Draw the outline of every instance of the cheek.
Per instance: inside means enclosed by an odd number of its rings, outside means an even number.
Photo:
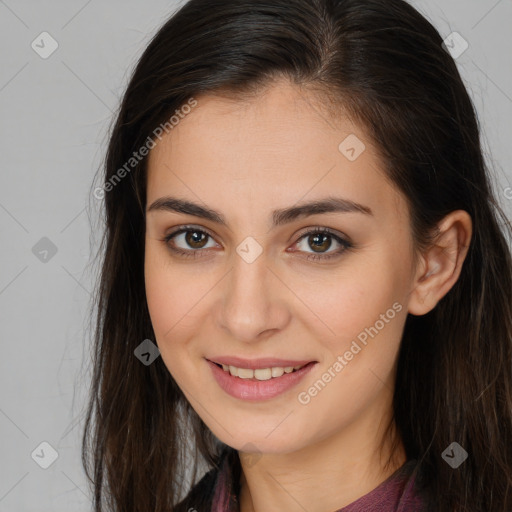
[[[348,345],[362,333],[362,339],[366,330],[378,323],[377,327],[382,327],[385,322],[385,331],[389,330],[400,310],[405,309],[404,303],[407,289],[407,282],[404,276],[405,262],[392,263],[382,254],[371,257],[359,258],[353,257],[352,264],[332,273],[328,273],[314,280],[297,280],[294,286],[298,296],[306,298],[305,302],[319,322],[315,328],[319,340],[334,353],[338,353]]]
[[[176,266],[171,266],[159,247],[155,247],[156,242],[150,240],[146,242],[145,263],[145,281],[146,297],[151,321],[156,338],[156,343],[160,351],[162,359],[172,374],[177,375],[186,363],[184,355],[188,337],[185,330],[193,321],[194,306],[197,302],[202,286],[191,276],[189,280]]]
[[[164,260],[154,246],[155,242],[151,240],[146,240],[145,261],[145,266],[144,270],[146,295],[148,307],[152,323],[157,339],[171,329],[176,320],[177,309],[176,290],[176,281],[170,267],[166,267]]]
[[[335,333],[323,329],[327,334],[320,336],[317,329],[318,350],[322,357],[321,366],[315,376],[303,383],[297,391],[297,402],[309,429],[327,434],[345,425],[349,425],[353,418],[361,414],[377,399],[381,405],[387,396],[386,388],[392,389],[394,368],[406,315],[406,309],[403,303],[403,282],[392,272],[381,272],[378,267],[365,267],[365,272],[352,272],[332,282],[331,287],[321,295],[316,287],[311,287],[308,292],[313,300],[312,308],[322,320]]]
[[[159,241],[149,239],[146,243],[145,260],[145,284],[148,307],[156,335],[165,336],[159,340],[166,343],[167,338],[172,339],[175,332],[192,323],[201,307],[200,299],[211,289],[215,282],[213,278],[195,269],[195,264],[187,265],[178,265],[173,263],[169,254],[159,246]]]
[[[297,397],[298,403],[305,406],[304,412],[314,428],[323,429],[328,422],[331,426],[344,424],[367,407],[386,386],[393,387],[393,372],[406,316],[407,276],[407,262],[394,260],[390,251],[376,250],[362,258],[353,258],[352,264],[326,278],[313,283],[302,280],[298,293],[308,298],[307,303],[321,321],[312,333],[318,344],[319,353],[322,358],[321,365],[316,375],[303,384],[298,391],[303,394]],[[330,419],[325,418],[325,411],[329,411]]]

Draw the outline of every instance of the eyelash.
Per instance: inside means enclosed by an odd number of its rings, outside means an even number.
[[[321,234],[326,235],[331,237],[342,246],[341,249],[328,253],[323,254],[321,253],[309,253],[306,257],[307,260],[321,260],[325,261],[342,255],[345,251],[353,248],[355,246],[350,242],[342,238],[327,228],[315,228],[302,234],[299,238],[293,245],[295,245],[303,239],[312,235]],[[179,234],[190,232],[192,231],[204,234],[211,238],[214,237],[205,230],[196,228],[193,226],[180,226],[179,229],[165,236],[161,241],[165,243],[170,250],[176,254],[185,257],[198,258],[197,254],[208,249],[197,249],[185,250],[171,246],[170,241]]]

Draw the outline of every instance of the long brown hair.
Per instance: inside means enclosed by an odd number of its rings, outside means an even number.
[[[512,261],[507,238],[511,226],[495,199],[481,147],[477,115],[454,62],[435,27],[403,0],[191,0],[179,9],[154,36],[134,69],[112,128],[102,179],[107,184],[101,193],[105,210],[105,228],[101,252],[101,271],[94,302],[96,317],[92,386],[83,437],[82,460],[94,490],[95,512],[172,511],[197,478],[200,471],[218,465],[221,446],[188,403],[160,357],[147,367],[133,355],[135,348],[145,339],[155,340],[145,299],[144,266],[146,159],[126,164],[180,106],[196,95],[225,91],[242,96],[258,92],[278,76],[288,77],[293,83],[312,86],[359,123],[379,149],[389,178],[408,200],[414,241],[419,249],[428,246],[432,229],[447,213],[460,208],[469,212],[473,222],[473,238],[458,281],[430,313],[423,316],[408,315],[401,343],[394,400],[394,420],[409,458],[418,460],[422,476],[417,483],[428,491],[432,509],[438,512],[510,512],[512,508]],[[442,459],[442,452],[455,440],[468,452],[468,459],[455,470]]]

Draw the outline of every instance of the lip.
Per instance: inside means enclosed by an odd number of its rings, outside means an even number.
[[[206,359],[214,363],[235,366],[239,368],[253,369],[262,369],[272,367],[291,367],[300,366],[317,361],[307,360],[296,360],[272,358],[269,357],[265,358],[251,359],[251,360],[233,356],[220,356],[208,358]]]
[[[235,398],[247,401],[258,401],[271,399],[288,391],[297,385],[312,369],[318,363],[315,361],[306,362],[305,366],[291,373],[285,373],[281,376],[267,380],[260,381],[256,379],[244,379],[232,376],[229,372],[227,372],[210,360],[206,359],[207,364],[209,365],[215,379],[219,385],[226,393]],[[261,360],[253,360],[252,363],[260,365],[252,369],[264,368],[268,368],[269,366],[261,366]],[[272,361],[280,361],[280,364],[272,364],[271,366],[282,366],[281,362],[287,362],[294,363],[294,361],[274,360]],[[295,367],[302,362],[296,362]],[[294,366],[292,363],[285,366]],[[240,366],[246,368],[248,366]]]

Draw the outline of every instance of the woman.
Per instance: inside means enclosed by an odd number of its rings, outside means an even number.
[[[94,192],[105,201],[106,225],[101,281],[98,290],[95,370],[83,444],[83,462],[95,489],[95,510],[136,511],[366,511],[507,512],[512,510],[512,262],[505,231],[510,225],[495,202],[480,145],[476,114],[454,62],[435,28],[403,0],[190,0],[164,24],[142,55],[127,87],[111,136],[105,165],[104,184]]]

